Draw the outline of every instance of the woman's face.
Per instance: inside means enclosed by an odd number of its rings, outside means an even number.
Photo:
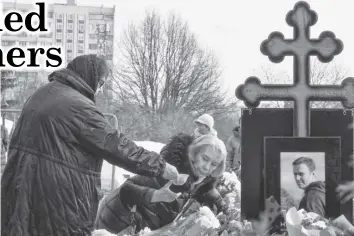
[[[207,127],[205,124],[204,124],[197,122],[196,121],[196,125],[198,130],[200,134],[204,134],[203,135],[208,133],[209,131],[208,125]]]
[[[212,174],[213,172],[221,162],[221,156],[215,149],[210,146],[208,146],[201,148],[201,149],[196,155],[194,163],[193,163],[195,171],[198,176],[203,178],[208,176]]]
[[[96,92],[95,93],[97,96],[98,94],[103,92],[103,86],[105,83],[107,79],[107,76],[105,75],[103,76],[99,79],[99,80]]]

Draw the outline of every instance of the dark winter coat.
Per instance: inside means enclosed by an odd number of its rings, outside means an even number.
[[[299,205],[299,209],[303,209],[308,212],[312,212],[316,213],[321,216],[326,217],[326,210],[325,201],[326,197],[325,192],[325,183],[321,181],[317,181],[312,183],[308,185],[306,189],[305,188],[304,196],[301,200]]]
[[[3,174],[1,184],[1,234],[8,236],[63,236],[88,235],[92,232],[99,202],[100,174],[103,159],[114,165],[120,166],[134,173],[151,176],[158,176],[164,171],[165,161],[156,153],[146,151],[136,145],[109,125],[102,114],[97,109],[93,101],[94,92],[83,80],[67,68],[50,75],[50,82],[36,91],[26,102],[18,121],[11,140],[8,153],[8,161]]]
[[[105,229],[113,233],[117,233],[130,226],[131,226],[131,219],[132,215],[131,210],[134,205],[137,205],[137,211],[134,215],[141,219],[139,228],[148,227],[153,230],[160,228],[172,222],[177,215],[181,210],[187,198],[181,197],[171,203],[160,202],[156,203],[151,203],[152,194],[154,190],[161,188],[168,182],[160,177],[152,178],[140,176],[137,175],[128,180],[120,187],[103,199],[96,220],[96,228],[101,229]],[[176,186],[172,185],[170,189],[175,192],[182,192],[184,196],[191,196],[200,203],[210,207],[212,209],[216,206],[220,212],[225,206],[225,204],[215,187],[218,179],[211,177],[207,177],[201,182],[196,191],[191,192],[191,183],[198,179],[192,170],[188,154],[188,148],[193,140],[193,136],[184,134],[180,134],[173,137],[169,143],[163,148],[160,154],[167,162],[175,166],[180,173],[188,174],[191,176],[183,186]]]

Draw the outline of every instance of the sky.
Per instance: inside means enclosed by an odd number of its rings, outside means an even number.
[[[260,67],[269,68],[277,73],[292,75],[292,57],[286,57],[282,63],[273,63],[260,52],[260,44],[274,31],[279,31],[284,34],[285,38],[292,38],[294,29],[286,24],[285,17],[288,11],[292,10],[297,1],[293,0],[206,0],[87,0],[77,0],[78,5],[111,6],[115,5],[115,39],[120,40],[123,31],[129,23],[140,23],[146,10],[155,9],[164,17],[171,12],[179,14],[189,25],[191,31],[195,34],[200,45],[211,50],[219,60],[222,71],[220,81],[232,96],[237,86],[243,83],[250,76],[258,76],[262,81]],[[310,7],[318,14],[318,21],[311,29],[311,37],[318,37],[321,32],[331,30],[344,44],[344,51],[333,59],[333,63],[341,66],[348,70],[348,76],[354,77],[354,28],[350,22],[353,16],[354,6],[354,0],[309,0]],[[47,0],[48,3],[65,3],[65,0]],[[31,0],[18,0],[18,2],[28,2]],[[115,49],[115,54],[119,57],[119,51]]]

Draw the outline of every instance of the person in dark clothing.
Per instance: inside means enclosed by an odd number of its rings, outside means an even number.
[[[226,146],[228,154],[227,153],[226,171],[230,171],[230,172],[234,170],[238,177],[240,178],[241,170],[241,133],[240,126],[236,126],[233,130],[233,134],[229,138],[227,141]]]
[[[317,181],[316,176],[316,167],[314,162],[312,158],[306,157],[300,157],[293,162],[293,171],[296,183],[299,188],[304,190],[304,195],[300,202],[298,209],[303,209],[308,212],[312,212],[316,213],[321,216],[326,217],[326,213],[325,198],[326,198],[325,191],[325,183],[322,181]]]
[[[337,197],[341,202],[343,204],[348,203],[346,202],[353,201],[354,199],[354,182],[353,180],[351,181],[345,181],[345,182],[338,185],[336,189]],[[352,155],[351,155],[348,160],[347,165],[350,167],[348,168],[354,169],[354,156]]]
[[[114,165],[117,165],[132,172],[152,177],[157,176],[176,181],[179,175],[176,168],[168,164],[156,153],[147,151],[137,146],[111,126],[95,106],[95,93],[103,84],[108,73],[108,67],[105,60],[95,55],[83,55],[76,58],[68,64],[67,68],[56,71],[49,75],[49,83],[39,88],[25,103],[10,141],[8,153],[8,161],[1,180],[1,234],[8,236],[62,236],[91,235],[93,228],[99,202],[100,176],[103,159]]]
[[[9,141],[9,137],[8,130],[5,126],[5,124],[1,124],[1,175],[3,172],[4,168],[6,164],[6,155]]]
[[[179,213],[189,197],[207,206],[211,209],[217,209],[218,212],[225,210],[225,203],[215,187],[218,180],[220,180],[225,168],[226,152],[226,148],[223,142],[214,135],[203,135],[194,140],[193,135],[179,134],[172,137],[169,143],[163,147],[160,153],[163,158],[169,163],[177,167],[179,173],[190,174],[184,185],[180,186],[171,185],[166,181],[158,177],[145,177],[137,175],[132,178],[127,180],[121,187],[115,190],[102,200],[96,219],[96,229],[104,229],[112,233],[116,234],[131,226],[136,229],[137,232],[145,227],[155,230],[164,226],[172,222]],[[183,193],[176,200],[172,195],[178,192]],[[135,222],[131,221],[136,218]]]

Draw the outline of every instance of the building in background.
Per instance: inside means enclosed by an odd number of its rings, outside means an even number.
[[[30,46],[43,47],[49,47],[54,45],[62,47],[62,55],[64,55],[64,65],[77,56],[87,54],[100,54],[106,58],[111,66],[113,64],[114,38],[114,20],[115,8],[87,6],[77,5],[75,0],[67,0],[67,4],[54,4],[46,5],[47,9],[47,25],[51,32],[45,35],[38,36],[28,35],[25,33],[14,35],[3,33],[1,37],[1,48],[12,47],[26,47]],[[20,88],[23,88],[28,81],[45,80],[49,72],[37,71],[17,71],[1,70],[1,83],[10,85],[6,89],[2,89],[1,97],[7,101],[10,106],[16,103],[16,99],[21,95],[22,91]],[[22,12],[27,12],[31,10],[38,12],[38,6],[31,4],[19,3],[13,2],[3,2],[3,12],[14,10]],[[107,97],[113,94],[109,91],[105,91]],[[46,81],[37,81],[40,83]],[[107,87],[111,87],[109,83]]]

